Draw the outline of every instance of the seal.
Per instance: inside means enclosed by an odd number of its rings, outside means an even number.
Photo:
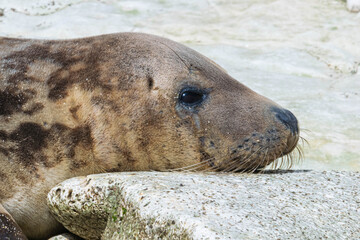
[[[299,137],[298,121],[293,114],[270,100],[256,93],[228,75],[221,67],[202,55],[178,43],[156,36],[138,33],[121,33],[71,40],[39,40],[0,38],[0,202],[3,207],[2,215],[9,216],[1,224],[16,222],[25,235],[32,239],[45,238],[63,230],[51,215],[46,206],[46,193],[58,183],[72,177],[105,172],[154,170],[159,171],[183,170],[196,171],[252,171],[263,168],[278,158],[287,155],[296,147]]]

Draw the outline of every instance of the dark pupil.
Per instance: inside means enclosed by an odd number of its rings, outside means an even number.
[[[181,94],[180,100],[185,103],[189,104],[193,104],[199,102],[203,99],[203,94],[197,92],[191,91],[186,91]]]

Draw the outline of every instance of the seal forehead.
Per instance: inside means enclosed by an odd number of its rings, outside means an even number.
[[[152,49],[153,58],[151,59],[153,68],[160,78],[164,76],[163,72],[166,71],[168,78],[174,78],[178,82],[181,78],[185,78],[194,80],[201,84],[207,83],[212,85],[215,84],[224,89],[231,91],[248,90],[248,88],[231,77],[221,67],[211,60],[199,53],[179,43],[163,38],[156,36],[144,34],[128,34],[139,42],[140,48],[148,48]]]

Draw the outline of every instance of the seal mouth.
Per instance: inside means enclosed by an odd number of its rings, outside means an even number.
[[[274,170],[283,168],[290,169],[296,162],[300,161],[303,157],[302,147],[297,144],[301,139],[303,143],[307,143],[306,139],[299,136],[299,133],[288,137],[287,141],[282,143],[285,148],[284,152],[279,149],[274,150],[273,146],[265,148],[259,147],[245,154],[238,155],[236,151],[233,151],[236,155],[232,157],[220,158],[215,157],[208,154],[198,163],[180,168],[171,169],[172,172],[183,171],[187,172],[204,171],[206,172],[211,171],[223,172],[242,173],[260,173],[269,168]],[[293,153],[295,148],[297,152]]]
[[[241,155],[235,156],[229,160],[222,162],[217,168],[218,171],[225,172],[253,172],[264,171],[269,165],[271,169],[278,169],[283,168],[290,169],[294,163],[302,158],[302,149],[298,145],[299,139],[306,140],[302,138],[297,134],[290,134],[287,139],[283,143],[283,150],[277,149],[276,150],[272,147],[252,149],[252,151],[245,155]],[[293,153],[294,149],[298,150],[297,154]]]

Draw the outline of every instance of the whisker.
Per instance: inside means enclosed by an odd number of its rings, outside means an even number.
[[[229,163],[232,164],[237,161],[233,161],[237,158],[238,158],[238,156],[234,156],[236,157],[228,158],[227,159],[222,161],[219,166],[215,167],[219,170],[223,172],[225,170],[221,168],[224,166],[227,166],[227,168],[229,167]],[[228,155],[224,155],[225,158]]]
[[[278,163],[279,165],[278,160],[277,158],[276,160],[274,160],[271,164],[270,168],[273,169],[277,169],[278,167]],[[275,159],[276,155],[275,153],[271,154],[273,155],[273,159],[274,157]]]
[[[166,170],[168,171],[174,172],[178,171],[191,172],[198,171],[203,172],[212,171],[231,172],[252,173],[259,170],[261,172],[265,171],[267,166],[274,170],[283,169],[283,168],[288,169],[292,168],[295,164],[299,163],[304,157],[304,153],[303,151],[304,145],[309,145],[308,141],[303,137],[299,135],[299,141],[297,145],[294,150],[290,154],[283,155],[283,151],[270,153],[270,148],[261,147],[254,151],[253,150],[254,146],[251,146],[251,148],[246,150],[237,150],[236,155],[229,158],[230,152],[230,147],[228,152],[220,155],[224,156],[216,157],[211,157],[200,162],[179,168],[171,169]],[[256,154],[260,155],[255,161],[253,157]],[[209,162],[216,160],[217,165],[211,164]],[[280,155],[282,156],[274,160],[271,160]]]
[[[228,167],[220,171],[224,172],[228,172],[233,170],[234,166],[234,165],[238,165],[239,164],[238,160],[240,159],[236,159],[240,156],[235,156],[237,157],[233,157],[229,162],[233,162],[231,164],[227,166]],[[248,158],[247,156],[245,159],[241,159],[239,160],[243,162],[241,163],[242,165],[244,161],[246,162]]]
[[[312,133],[312,131],[308,129],[302,128],[300,128],[300,132],[308,133]]]
[[[283,160],[280,168],[290,169],[292,166],[292,153],[287,154],[285,157],[284,155],[284,160]]]
[[[280,162],[280,166],[279,169],[286,168],[287,164],[287,162],[289,154],[288,154],[284,156],[283,155]]]
[[[300,136],[299,137],[299,138],[303,147],[304,147],[304,142],[307,146],[311,145],[309,143],[304,137]]]
[[[251,154],[250,155],[250,156],[245,159],[240,160],[242,161],[242,162],[239,167],[238,162],[236,162],[238,166],[238,167],[235,168],[230,170],[232,172],[234,172],[240,170],[243,166],[244,164],[250,162],[252,160],[251,157],[252,156],[261,150],[263,149],[261,148],[260,148]],[[250,172],[254,170],[253,169],[252,165],[255,165],[255,170],[256,168],[256,161],[252,161],[250,167],[251,165]],[[249,171],[248,169],[244,169],[244,171]]]
[[[265,169],[265,168],[269,163],[268,164],[269,160],[267,158],[268,150],[270,149],[266,148],[266,150],[264,154],[264,156],[261,162],[261,166],[265,166],[261,169],[260,168],[260,173],[263,173]]]
[[[302,148],[301,148],[297,146],[296,149],[298,153],[299,157],[299,161],[302,161],[300,160],[304,159],[304,154]]]
[[[179,168],[171,169],[168,171],[185,171],[191,169],[200,165],[205,165],[214,158],[210,158],[210,159],[205,160],[194,164]]]
[[[255,166],[251,172],[252,173],[253,173],[260,167],[263,162],[263,160],[260,161],[259,160],[257,165],[255,165]],[[261,149],[260,147],[259,151],[265,149],[263,148]],[[255,162],[256,164],[256,161]]]
[[[207,163],[212,159],[209,159],[209,161],[203,161],[203,164],[201,164],[190,169],[185,170],[185,172],[190,172],[199,171],[203,172],[208,170],[211,166],[210,167]],[[201,169],[202,168],[204,169]],[[202,170],[199,170],[200,169]]]

